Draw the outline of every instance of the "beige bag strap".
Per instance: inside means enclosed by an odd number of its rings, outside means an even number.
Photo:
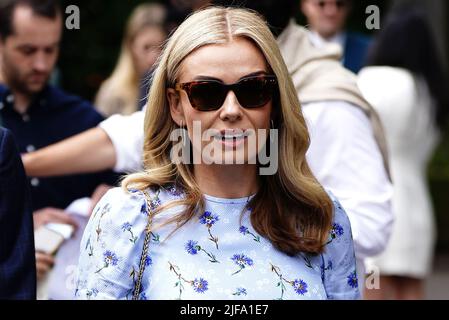
[[[133,296],[132,300],[138,300],[139,298],[140,291],[143,275],[145,268],[145,263],[147,258],[149,245],[151,238],[151,232],[150,228],[152,223],[153,213],[151,209],[151,198],[149,194],[145,191],[143,191],[145,196],[147,213],[148,215],[148,220],[147,225],[145,229],[145,236],[144,243],[140,260],[139,269],[137,280],[135,283],[134,289]]]

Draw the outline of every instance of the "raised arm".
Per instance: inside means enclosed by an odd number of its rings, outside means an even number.
[[[31,153],[24,154],[22,158],[27,175],[35,177],[48,176],[54,176],[71,174],[95,172],[114,168],[116,161],[116,153],[112,142],[104,130],[99,127],[96,127],[57,143]]]

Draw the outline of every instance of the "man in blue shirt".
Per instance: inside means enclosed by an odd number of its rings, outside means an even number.
[[[318,46],[329,42],[338,44],[342,47],[343,53],[343,65],[348,69],[356,73],[363,67],[370,42],[369,38],[358,33],[350,32],[345,32],[345,25],[352,8],[352,0],[301,0],[301,9],[307,19],[308,26],[311,32],[311,40]]]
[[[0,6],[0,73],[5,85],[0,85],[0,115],[3,120],[3,126],[11,130],[17,141],[20,153],[27,153],[44,147],[96,126],[103,118],[89,103],[49,85],[48,81],[57,61],[62,30],[62,13],[57,0],[14,0]],[[115,185],[118,176],[110,171],[104,171],[100,173],[41,179],[29,177],[31,186],[32,208],[34,212],[34,228],[49,222],[75,223],[63,210],[74,200],[91,195],[99,184],[105,183]],[[39,277],[47,271],[52,261],[51,257],[37,253],[37,269]]]
[[[5,299],[34,299],[36,295],[36,276],[34,252],[33,229],[33,224],[31,212],[31,206],[28,187],[22,163],[17,148],[9,131],[0,126],[0,300]]]

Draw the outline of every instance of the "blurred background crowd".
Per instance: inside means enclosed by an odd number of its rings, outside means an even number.
[[[444,0],[415,1],[411,0],[298,0],[296,21],[310,30],[312,42],[318,47],[333,44],[339,45],[343,52],[341,63],[357,75],[360,90],[378,113],[385,128],[390,156],[390,162],[398,205],[393,205],[397,218],[391,242],[397,250],[410,234],[406,230],[410,212],[419,211],[417,223],[426,226],[427,234],[414,234],[422,240],[423,253],[415,255],[418,267],[410,271],[426,281],[427,291],[425,298],[449,298],[449,268],[449,128],[447,120],[449,109],[447,79],[449,44],[449,4]],[[198,0],[144,1],[95,0],[89,1],[61,0],[62,9],[72,4],[78,6],[81,14],[80,29],[64,29],[59,58],[50,80],[55,86],[93,103],[98,113],[85,123],[83,127],[74,129],[73,134],[86,130],[98,124],[101,119],[116,114],[130,114],[144,107],[150,75],[164,42],[174,28],[192,11],[209,2]],[[114,184],[120,175],[110,171],[78,178],[78,184],[90,182],[84,193],[102,192],[95,185]],[[396,262],[414,264],[387,252],[370,263],[385,265],[394,270]],[[65,209],[73,199],[86,195],[78,194],[57,203],[38,204],[34,208],[35,212],[49,206]],[[380,30],[367,28],[367,18],[376,19],[376,11],[365,12],[370,4],[379,8]],[[415,192],[423,197],[410,202],[408,197]],[[39,179],[30,180],[32,187],[39,186]],[[34,151],[35,147],[25,146],[26,152]],[[38,267],[44,275],[48,269]]]

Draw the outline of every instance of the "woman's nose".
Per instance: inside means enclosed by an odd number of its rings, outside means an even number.
[[[232,90],[228,92],[228,93],[221,109],[220,110],[220,118],[224,121],[235,121],[241,119],[242,115],[241,105],[240,105],[236,96],[234,92]]]

